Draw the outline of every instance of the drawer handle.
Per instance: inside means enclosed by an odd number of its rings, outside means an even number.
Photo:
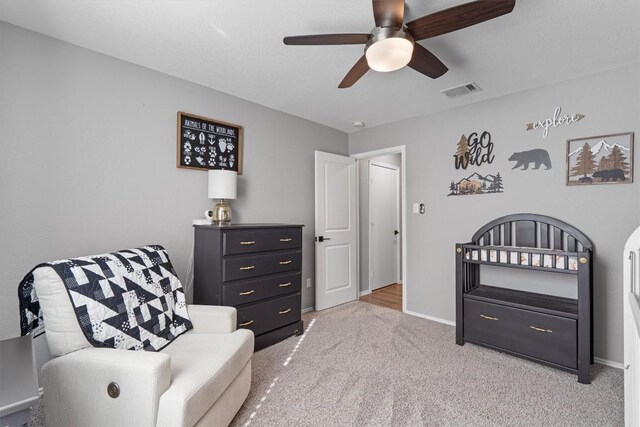
[[[241,240],[240,245],[252,245],[256,243],[255,241],[242,241]]]
[[[240,323],[238,326],[244,327],[242,326],[248,326],[254,323],[254,320],[251,320],[243,323]]]
[[[293,240],[292,238],[282,238],[278,240],[280,240],[280,242],[289,242]]]
[[[290,308],[285,310],[279,311],[279,313],[277,314],[281,315],[289,313],[291,310]]]
[[[292,283],[293,282],[288,282],[286,283],[282,283],[277,286],[281,287],[289,287]]]
[[[251,265],[253,266],[248,266],[240,267],[240,270],[250,270],[255,269],[255,265]]]
[[[530,325],[529,328],[534,330],[540,332],[552,333],[553,331],[548,329],[540,328],[533,326]]]
[[[480,317],[488,320],[494,320],[496,321],[500,319],[496,317],[493,317],[481,314]]]
[[[279,264],[282,265],[287,265],[292,263],[292,261],[291,260],[288,260],[284,261],[280,261]]]
[[[244,296],[253,294],[254,292],[255,294],[255,290],[249,290],[251,291],[241,292],[239,294],[240,296]]]

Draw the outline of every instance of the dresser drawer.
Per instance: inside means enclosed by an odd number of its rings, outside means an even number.
[[[257,279],[245,280],[231,284],[225,284],[222,288],[222,305],[233,306],[240,305],[264,299],[291,293],[299,293],[301,289],[301,272],[282,274],[267,276]]]
[[[245,256],[225,257],[222,262],[223,272],[223,282],[261,276],[268,274],[297,270],[301,269],[302,258],[300,250]]]
[[[301,298],[300,293],[277,298],[237,308],[237,316],[238,328],[246,328],[251,330],[257,335],[267,332],[292,323],[299,321],[301,317]]]
[[[281,228],[283,229],[265,230],[230,230],[223,233],[222,251],[224,256],[257,252],[294,249],[298,249],[302,247],[302,233],[300,228]]]
[[[465,299],[464,304],[464,338],[526,355],[573,369],[577,368],[577,325],[575,320],[567,318],[544,314],[501,305]]]

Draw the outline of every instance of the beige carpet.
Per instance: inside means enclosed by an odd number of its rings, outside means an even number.
[[[455,345],[455,331],[452,327],[362,302],[354,302],[321,312],[305,314],[305,326],[312,325],[303,338],[293,337],[255,354],[253,358],[253,381],[251,393],[233,422],[233,426],[530,426],[623,426],[623,374],[621,370],[598,365],[592,366],[592,385],[579,384],[575,375],[469,344],[462,347]]]

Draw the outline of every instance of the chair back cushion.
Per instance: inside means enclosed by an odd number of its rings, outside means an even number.
[[[159,351],[180,335],[193,327],[188,315],[184,293],[166,252],[161,246],[147,246],[100,255],[56,261],[40,265],[22,281],[20,295],[30,295],[30,302],[21,301],[21,305],[29,308],[29,313],[40,312],[52,354],[58,356],[90,346],[132,350]],[[36,292],[28,291],[31,283]],[[23,334],[27,323],[23,321]]]

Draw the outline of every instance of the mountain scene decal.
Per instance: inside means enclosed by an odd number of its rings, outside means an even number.
[[[481,194],[500,193],[504,192],[503,182],[500,173],[494,175],[490,174],[484,176],[476,172],[469,176],[458,181],[459,182],[452,181],[449,188],[450,192],[447,196],[457,196]]]
[[[627,183],[632,182],[633,163],[633,133],[619,134],[569,140],[567,148],[567,185],[588,185],[608,183]]]

